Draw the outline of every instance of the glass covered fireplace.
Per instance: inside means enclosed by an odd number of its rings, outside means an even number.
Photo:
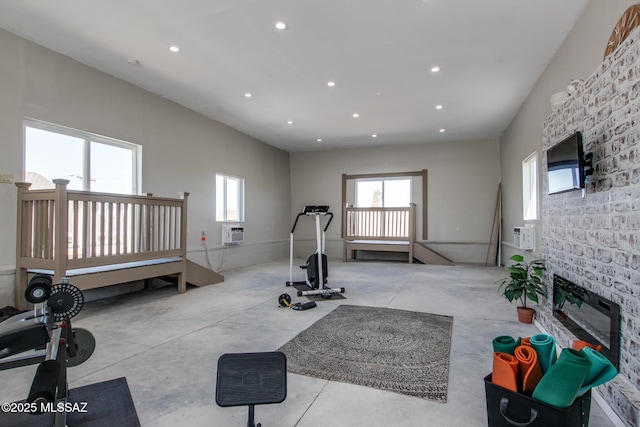
[[[597,295],[558,275],[553,276],[553,294],[554,304],[553,315],[578,338],[596,346],[601,345],[601,352],[619,369],[620,338],[620,306],[605,298]]]

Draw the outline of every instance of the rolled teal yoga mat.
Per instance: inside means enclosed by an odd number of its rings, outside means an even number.
[[[560,408],[566,408],[570,406],[578,395],[581,388],[591,368],[591,363],[589,359],[582,350],[578,351],[570,348],[564,348],[557,361],[542,378],[535,389],[532,395],[533,398],[553,406]]]
[[[530,342],[531,347],[535,350],[538,356],[538,360],[543,374],[544,375],[556,361],[555,340],[553,337],[543,334],[539,334],[531,337]]]
[[[591,363],[591,367],[587,374],[582,387],[579,391],[579,395],[581,395],[591,388],[600,385],[613,379],[618,373],[614,365],[602,354],[592,348],[586,347],[582,350]]]
[[[510,336],[497,336],[493,341],[493,348],[494,352],[506,353],[514,356],[515,349],[520,345],[521,339],[522,338],[518,338],[517,340]]]

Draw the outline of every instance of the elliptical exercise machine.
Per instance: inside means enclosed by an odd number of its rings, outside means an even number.
[[[309,289],[302,290],[298,290],[297,295],[301,296],[320,295],[325,298],[331,298],[332,295],[346,292],[344,288],[333,289],[326,286],[328,274],[327,256],[324,252],[326,232],[333,218],[333,213],[329,212],[329,206],[319,205],[321,206],[305,206],[302,212],[297,215],[290,234],[290,274],[289,279],[286,283],[287,286],[306,285]],[[306,216],[313,217],[315,221],[317,249],[316,252],[308,257],[306,264],[299,267],[306,271],[305,281],[293,281],[293,237],[298,221],[301,216]],[[321,232],[321,217],[330,216]]]

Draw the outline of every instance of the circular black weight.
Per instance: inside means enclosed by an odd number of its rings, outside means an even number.
[[[51,294],[51,282],[47,283],[43,281],[34,281],[32,280],[25,291],[25,299],[30,303],[34,304],[41,303],[47,300]]]
[[[284,293],[280,295],[278,299],[279,305],[283,307],[289,307],[291,304],[291,298],[289,294]]]
[[[91,357],[96,347],[96,341],[93,335],[88,330],[80,328],[74,328],[73,331],[75,347],[76,352],[74,356],[69,356],[67,366],[71,367],[79,365]]]
[[[29,284],[36,283],[36,282],[45,283],[49,285],[50,288],[52,285],[52,277],[46,274],[42,274],[38,273],[39,274],[36,274],[30,279]]]
[[[52,289],[51,295],[48,300],[48,305],[51,309],[55,321],[60,321],[72,318],[80,312],[84,303],[84,298],[80,289],[69,283],[60,283],[53,286]]]
[[[51,293],[52,281],[50,276],[43,274],[37,274],[30,279],[29,284],[25,292],[25,299],[29,302],[34,304],[41,303],[47,300]]]
[[[48,274],[43,274],[39,273],[35,275],[29,280],[29,284],[36,281],[40,281],[49,283],[49,286],[53,285],[53,282]]]

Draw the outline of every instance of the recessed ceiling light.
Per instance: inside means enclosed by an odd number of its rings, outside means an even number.
[[[319,138],[318,137],[317,142],[322,142],[322,140],[323,139]]]
[[[172,52],[177,53],[181,51],[181,49],[177,46],[173,45],[169,47],[169,50]]]
[[[370,135],[373,137],[371,138],[377,138],[377,134]]]
[[[438,110],[444,109],[443,108],[443,106],[441,105],[436,105],[435,109],[436,108]]]
[[[445,129],[443,128],[439,130],[440,133],[444,133],[445,131]]]
[[[244,96],[248,98],[252,97],[252,94],[247,92],[247,93],[244,94]]]
[[[279,30],[283,30],[287,28],[287,26],[284,22],[280,21],[279,21],[274,24],[275,28]]]
[[[356,118],[360,117],[359,113],[355,113],[354,112],[353,117]]]
[[[435,66],[431,68],[431,72],[436,73],[440,71],[440,67],[436,66]]]
[[[292,123],[293,125],[293,121],[289,120],[288,122],[287,120],[287,124],[291,125]]]
[[[326,84],[330,87],[334,87],[336,83],[334,81],[330,81]]]

